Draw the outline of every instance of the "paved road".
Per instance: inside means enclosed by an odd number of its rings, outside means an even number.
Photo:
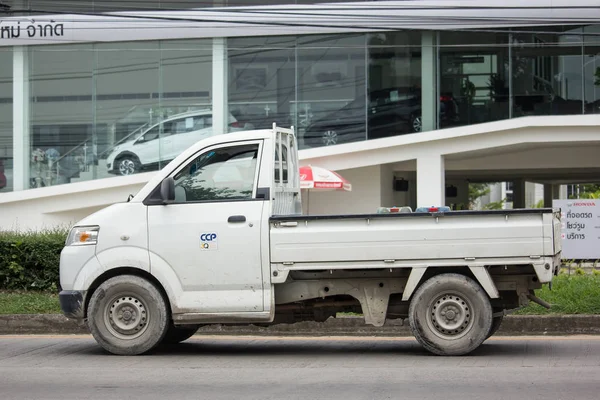
[[[89,336],[0,336],[0,399],[188,399],[376,399],[511,400],[519,398],[531,400],[538,399],[596,400],[600,398],[600,337],[493,338],[471,355],[463,357],[443,357],[428,355],[410,338],[325,338],[195,337],[181,345],[145,356],[130,357],[114,356],[104,353]]]

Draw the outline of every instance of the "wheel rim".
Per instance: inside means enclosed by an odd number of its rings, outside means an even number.
[[[119,170],[122,176],[123,175],[129,175],[134,173],[135,171],[135,164],[132,160],[128,159],[124,159],[119,162]]]
[[[422,128],[422,127],[421,117],[420,116],[413,118],[412,126],[414,131],[416,132],[420,132]]]
[[[105,318],[107,322],[107,327],[111,332],[115,336],[122,339],[135,339],[144,333],[147,328],[150,318],[147,308],[142,300],[132,295],[120,295],[114,297],[111,301],[107,303],[105,314]]]
[[[334,130],[328,130],[323,133],[322,139],[323,143],[325,146],[337,144],[338,140],[338,136],[336,131]]]
[[[456,339],[465,335],[473,324],[473,309],[469,301],[463,295],[456,293],[446,293],[437,297],[430,304],[428,310],[428,320],[435,334],[446,339]]]

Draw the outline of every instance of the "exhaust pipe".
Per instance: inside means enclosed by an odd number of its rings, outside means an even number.
[[[547,309],[549,309],[551,308],[551,304],[537,297],[532,293],[530,293],[527,295],[528,299],[529,299],[534,302]]]

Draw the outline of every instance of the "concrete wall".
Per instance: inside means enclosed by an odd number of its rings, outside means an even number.
[[[7,230],[40,230],[57,227],[69,227],[78,221],[94,212],[112,204],[126,201],[129,194],[136,194],[154,173],[147,173],[121,178],[112,178],[52,187],[3,194],[0,198],[0,231]]]

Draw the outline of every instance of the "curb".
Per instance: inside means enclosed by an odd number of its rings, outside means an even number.
[[[413,336],[406,321],[399,319],[387,321],[383,327],[376,327],[365,325],[362,317],[343,317],[341,318],[331,318],[324,322],[314,322],[308,321],[291,324],[281,324],[270,327],[263,327],[254,325],[240,326],[215,324],[202,327],[198,330],[198,334],[213,335],[302,336]],[[552,315],[532,316],[510,315],[505,317],[497,336],[554,335],[600,335],[600,315]],[[89,334],[87,327],[78,325],[61,314],[39,314],[31,315],[20,314],[16,315],[0,315],[0,335],[31,334]]]

